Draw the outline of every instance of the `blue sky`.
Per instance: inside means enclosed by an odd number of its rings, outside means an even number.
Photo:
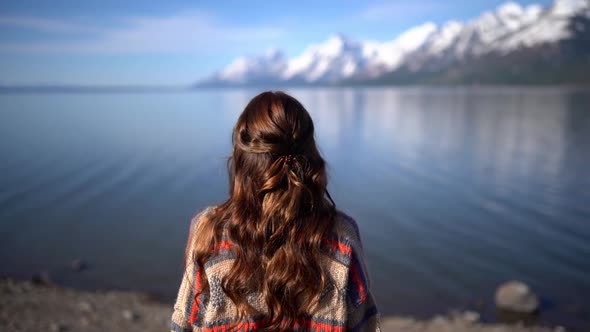
[[[492,10],[506,1],[489,0],[475,1],[446,0],[342,1],[171,1],[44,1],[0,1],[0,84],[190,84],[226,65],[238,56],[259,54],[272,47],[281,49],[289,56],[299,55],[309,44],[324,41],[336,32],[354,39],[390,40],[408,28],[430,21],[440,24],[452,19],[464,21],[476,17],[486,10]],[[525,1],[515,1],[522,5],[537,3],[547,7],[551,0]]]

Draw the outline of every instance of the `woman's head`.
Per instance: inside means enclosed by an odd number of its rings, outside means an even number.
[[[283,220],[291,220],[303,214],[308,213],[323,203],[327,182],[324,162],[316,146],[314,136],[314,125],[309,114],[297,100],[283,92],[272,92],[268,91],[258,95],[250,101],[238,119],[232,134],[233,151],[230,161],[230,194],[233,199],[259,203],[263,214],[273,213],[281,216]],[[282,207],[282,211],[277,211],[277,207]]]
[[[223,290],[235,305],[239,318],[243,319],[254,310],[248,302],[249,294],[260,293],[269,311],[262,321],[266,331],[287,331],[297,321],[315,308],[327,281],[327,273],[320,263],[321,246],[333,226],[336,212],[335,205],[326,189],[327,179],[324,162],[315,144],[313,123],[309,114],[297,100],[283,92],[268,92],[255,96],[247,105],[237,121],[232,134],[233,150],[228,162],[230,189],[229,199],[217,207],[201,228],[196,244],[194,260],[201,266],[212,254],[211,248],[215,248],[222,240],[222,234],[228,238],[235,256],[231,270],[222,281]]]

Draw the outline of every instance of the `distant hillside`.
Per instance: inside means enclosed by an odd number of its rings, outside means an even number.
[[[301,55],[289,59],[279,50],[274,49],[255,57],[241,57],[206,79],[198,82],[196,86],[229,86],[277,84],[286,85],[427,84],[590,84],[590,2],[586,0],[556,0],[553,4],[545,8],[538,5],[523,7],[511,1],[468,22],[450,21],[441,26],[429,23],[412,28],[390,41],[383,42],[363,41],[354,41],[340,34],[335,35],[323,43],[309,46]]]

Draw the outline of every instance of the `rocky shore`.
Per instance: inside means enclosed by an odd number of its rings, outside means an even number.
[[[73,331],[104,332],[133,331],[154,332],[168,331],[172,305],[158,302],[144,294],[118,291],[94,292],[38,284],[30,281],[18,281],[4,277],[0,282],[0,331],[14,332],[29,331]],[[546,332],[567,331],[561,327],[550,328],[500,324],[484,324],[479,322],[479,315],[475,312],[461,312],[455,314],[435,317],[429,320],[418,320],[407,317],[383,317],[382,327],[384,332],[518,332]]]

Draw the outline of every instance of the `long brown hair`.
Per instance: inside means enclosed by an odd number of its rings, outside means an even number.
[[[326,164],[319,152],[314,139],[314,125],[308,112],[296,99],[281,91],[274,92],[268,91],[255,96],[247,105],[237,120],[232,137],[233,151],[228,160],[229,184],[229,199],[217,207],[198,227],[197,236],[188,242],[195,245],[193,261],[201,267],[212,254],[212,249],[221,242],[222,233],[229,238],[235,257],[231,270],[222,281],[223,290],[237,307],[238,324],[253,311],[246,297],[255,292],[260,293],[269,311],[261,321],[263,331],[287,331],[316,307],[321,292],[327,284],[327,273],[320,263],[322,241],[333,227],[336,210],[335,205],[327,190]]]

